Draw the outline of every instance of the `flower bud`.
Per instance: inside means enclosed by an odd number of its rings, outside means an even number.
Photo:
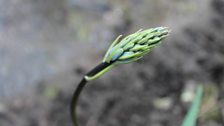
[[[167,27],[156,27],[158,28],[153,28],[145,30],[140,30],[124,38],[119,42],[119,40],[121,37],[121,35],[116,38],[109,48],[105,56],[104,57],[103,62],[108,63],[112,63],[112,62],[117,64],[128,63],[133,62],[141,58],[146,54],[150,52],[152,48],[153,48],[160,44],[163,39],[168,35],[170,31],[169,30]]]

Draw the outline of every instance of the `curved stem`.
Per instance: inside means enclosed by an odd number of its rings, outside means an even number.
[[[72,121],[74,126],[79,126],[78,123],[77,117],[76,114],[76,108],[79,96],[80,96],[81,92],[86,84],[87,84],[88,80],[87,81],[86,77],[94,77],[95,80],[95,77],[94,76],[101,72],[102,71],[103,71],[112,65],[112,63],[101,63],[84,76],[82,80],[81,80],[73,94],[70,106],[70,112]],[[98,75],[97,77],[99,77]]]
[[[87,83],[86,79],[84,77],[80,82],[74,93],[72,97],[70,108],[70,112],[72,121],[74,126],[79,126],[78,123],[77,117],[76,114],[76,107],[79,96],[82,90]]]

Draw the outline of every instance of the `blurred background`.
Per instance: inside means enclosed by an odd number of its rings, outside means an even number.
[[[224,103],[223,99],[224,87],[224,0],[0,0],[0,126],[72,126],[69,113],[69,105],[73,91],[84,74],[101,62],[103,55],[113,40],[120,34],[126,35],[141,29],[145,29],[160,26],[168,26],[172,31],[169,37],[158,47],[142,59],[134,63],[117,66],[100,78],[89,83],[81,95],[77,109],[78,116],[81,124],[89,126],[179,126],[194,96],[195,90],[198,84],[203,84],[206,90],[199,116],[198,126],[224,126]]]

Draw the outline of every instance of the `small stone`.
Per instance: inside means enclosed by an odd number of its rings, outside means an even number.
[[[153,104],[155,108],[163,110],[167,110],[170,109],[173,104],[173,101],[171,97],[165,97],[163,98],[158,98],[153,101]]]

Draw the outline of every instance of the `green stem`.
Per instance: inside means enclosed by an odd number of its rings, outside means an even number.
[[[107,70],[109,66],[109,68],[114,64],[112,63],[101,63],[84,76],[83,78],[78,85],[73,94],[70,106],[70,112],[72,121],[74,126],[79,126],[78,123],[77,117],[76,114],[76,108],[79,96],[80,96],[82,90],[89,80],[85,78],[92,78],[96,79],[96,77],[94,77],[103,71],[105,71],[105,69]],[[99,77],[98,75],[97,77]]]
[[[73,95],[70,107],[70,112],[72,121],[74,126],[79,126],[78,123],[77,117],[76,114],[76,107],[79,96],[82,90],[87,83],[86,79],[84,77],[80,82]]]

